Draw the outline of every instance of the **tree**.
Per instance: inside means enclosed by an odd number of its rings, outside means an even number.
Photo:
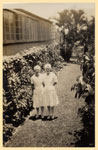
[[[84,11],[82,10],[76,10],[78,11],[74,10],[62,10],[64,11],[57,13],[59,14],[59,18],[55,18],[58,22],[58,24],[60,27],[63,26],[63,32],[67,27],[69,31],[68,37],[67,35],[68,39],[70,36],[71,33],[71,38],[72,40],[70,41],[76,40],[76,35],[77,35],[79,31],[81,26],[84,25],[88,24],[87,23],[87,18]]]
[[[86,27],[87,25],[87,18],[85,12],[82,10],[75,10],[71,9],[73,10],[62,10],[64,11],[57,13],[59,14],[59,18],[55,18],[58,23],[57,23],[59,27],[62,27],[61,31],[63,34],[62,33],[63,37],[63,41],[61,49],[61,54],[63,54],[62,57],[63,55],[64,59],[68,61],[70,58],[72,53],[72,49],[74,45],[74,44],[78,39],[80,32],[81,28]],[[65,43],[67,46],[67,47],[65,50],[64,47]],[[68,58],[67,56],[68,54]]]

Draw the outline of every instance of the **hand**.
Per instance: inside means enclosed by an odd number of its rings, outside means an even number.
[[[55,82],[53,83],[54,87],[57,83]]]
[[[45,83],[43,81],[42,83],[43,87],[45,87]]]

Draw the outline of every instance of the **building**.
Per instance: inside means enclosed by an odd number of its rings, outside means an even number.
[[[4,9],[3,12],[3,55],[6,56],[10,55],[14,55],[17,53],[26,49],[32,48],[34,46],[42,44],[48,44],[54,41],[57,37],[57,35],[55,27],[52,22],[48,20],[31,13],[22,9]]]

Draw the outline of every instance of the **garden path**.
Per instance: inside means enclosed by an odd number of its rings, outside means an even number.
[[[74,98],[74,94],[76,94],[70,90],[75,81],[77,76],[81,74],[79,67],[79,65],[69,62],[59,73],[58,71],[58,84],[56,87],[57,92],[59,99],[59,104],[55,109],[55,116],[57,116],[57,118],[51,121],[45,120],[47,121],[42,121],[41,119],[35,120],[32,119],[32,116],[34,116],[36,112],[33,110],[30,114],[26,120],[23,125],[19,126],[14,134],[11,139],[11,140],[6,143],[6,146],[9,147],[74,147],[77,139],[75,138],[74,133],[81,130],[83,127],[80,118],[78,114],[78,109],[84,105],[84,102],[80,100]],[[47,114],[47,109],[46,111],[46,116]]]

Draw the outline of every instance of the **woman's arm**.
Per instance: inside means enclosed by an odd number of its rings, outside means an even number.
[[[45,79],[44,81],[45,76],[46,75],[42,74],[42,84],[44,88],[45,86]]]
[[[35,89],[34,82],[33,76],[32,78],[31,76],[31,80],[32,90],[34,90]]]
[[[43,87],[45,87],[45,83],[43,81],[42,83]]]
[[[58,82],[57,76],[54,74],[53,77],[53,82],[54,80],[53,85],[55,86]]]

